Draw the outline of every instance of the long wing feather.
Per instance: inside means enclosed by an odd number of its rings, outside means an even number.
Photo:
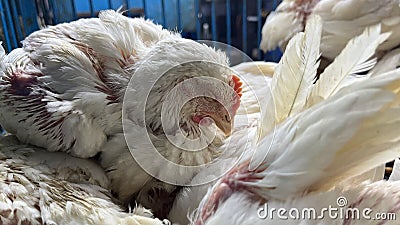
[[[370,59],[374,54],[377,47],[389,37],[390,33],[380,34],[381,29],[381,25],[376,25],[367,28],[361,35],[352,39],[335,59],[332,64],[330,64],[320,76],[319,80],[317,81],[310,94],[309,103],[311,105],[329,97],[343,87],[345,78],[351,74],[358,73],[371,69],[376,63],[376,58]]]
[[[329,188],[338,182],[358,175],[398,156],[400,141],[398,135],[400,119],[397,115],[400,113],[400,69],[377,77],[365,80],[344,88],[331,98],[287,120],[277,131],[276,138],[264,162],[267,167],[263,173],[265,178],[258,182],[249,182],[249,184],[258,187],[259,194],[267,198],[285,199],[290,195],[294,195],[304,191]],[[261,142],[253,159],[265,158],[266,151],[271,145],[272,135],[270,135]],[[260,162],[251,162],[250,166],[255,163],[259,166]],[[309,157],[301,157],[306,152]]]
[[[305,33],[299,33],[289,41],[289,43],[284,55],[276,69],[271,84],[270,101],[272,101],[267,109],[262,126],[262,137],[271,130],[275,124],[279,123],[288,117],[303,110],[306,102],[307,94],[311,86],[319,65],[319,48],[321,33],[321,20],[319,16],[314,16],[308,21],[306,28]]]

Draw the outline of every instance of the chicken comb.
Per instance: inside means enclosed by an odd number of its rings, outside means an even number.
[[[233,106],[233,111],[235,114],[240,105],[240,98],[242,95],[242,83],[239,77],[235,75],[232,75],[231,77],[232,83],[233,81],[234,86],[233,88],[236,93],[239,97],[238,99],[237,97],[235,104]]]
[[[231,78],[234,84],[234,90],[240,98],[242,95],[242,83],[239,77],[235,75],[232,75]]]

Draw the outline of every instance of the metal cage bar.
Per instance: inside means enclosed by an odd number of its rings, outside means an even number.
[[[247,51],[247,0],[242,0],[242,51],[246,53]]]
[[[11,13],[8,1],[6,0],[4,0],[3,4],[4,8],[5,9],[7,13],[6,14],[6,22],[8,23],[8,27],[10,30],[10,39],[13,48],[14,48],[18,47],[18,43],[16,33],[15,35],[15,30]]]
[[[177,18],[177,28],[180,32],[182,29],[182,22],[181,13],[180,2],[181,4],[180,0],[176,0],[176,4]]]
[[[200,21],[202,16],[200,15],[199,4],[199,0],[195,0],[194,3],[195,12],[196,22],[196,37],[199,41],[201,38],[201,23]]]
[[[162,20],[162,24],[165,28],[166,26],[167,22],[166,24],[165,8],[165,4],[164,0],[161,0],[161,6]]]
[[[89,5],[91,18],[92,17],[96,16],[95,15],[94,5],[93,0],[89,0]]]
[[[216,13],[215,0],[212,0],[211,3],[211,23],[212,35],[212,39],[213,41],[217,41],[217,28],[216,17]]]
[[[126,12],[128,17],[131,17],[130,6],[129,0],[125,0],[124,3],[126,7],[127,12],[126,10]]]
[[[6,16],[5,14],[7,13],[4,8],[3,5],[3,0],[0,0],[0,14],[2,26],[3,33],[5,41],[5,44],[8,51],[11,51],[12,48],[10,38],[8,32],[8,25],[6,20]]]
[[[227,33],[226,38],[227,40],[227,44],[230,45],[231,45],[232,41],[231,32],[232,34],[231,29],[231,4],[230,0],[226,0],[226,19]]]
[[[144,12],[144,17],[146,18],[147,13],[146,8],[147,8],[146,5],[146,0],[144,0],[142,1]]]
[[[45,11],[45,15],[54,15],[53,19],[45,22],[52,24],[71,21],[76,19],[78,15],[84,17],[94,17],[99,9],[112,8],[117,8],[120,4],[126,7],[128,17],[141,15],[154,20],[166,27],[181,31],[183,36],[191,38],[195,35],[195,39],[209,38],[215,41],[220,41],[221,37],[229,45],[239,45],[244,52],[248,52],[260,44],[263,19],[262,14],[263,5],[269,11],[275,9],[281,0],[262,0],[250,1],[244,0],[238,1],[226,0],[222,1],[212,0],[171,0],[94,0],[47,0],[50,4],[50,12]],[[10,50],[18,46],[18,42],[33,31],[39,29],[39,25],[37,21],[38,12],[31,9],[36,7],[36,2],[45,0],[0,0],[0,4],[2,13],[1,16],[4,33],[4,40],[6,47]],[[207,37],[203,37],[203,29],[202,24],[206,22],[210,24],[210,33],[207,33]],[[256,22],[256,38],[250,38],[248,29],[253,29],[253,24],[249,22]],[[240,18],[242,19],[237,31],[233,26],[233,21]],[[275,59],[279,57],[279,53],[273,52],[267,54]],[[219,28],[226,25],[226,34],[223,34]],[[258,59],[264,54],[258,49]],[[222,17],[226,21],[217,21]],[[187,15],[194,15],[194,18]]]
[[[23,35],[20,21],[19,16],[17,10],[17,8],[16,1],[10,1],[11,5],[13,19],[15,26],[16,32],[16,39],[19,41],[23,39],[24,37],[24,35]]]
[[[257,0],[257,46],[260,46],[261,41],[261,37],[262,21],[262,14],[261,16],[262,10],[262,0]],[[258,59],[261,59],[261,55],[262,55],[261,49],[258,48]]]
[[[38,17],[38,13],[36,10],[32,10],[32,9],[36,9],[36,4],[35,0],[28,0],[30,1],[24,0],[16,0],[18,8],[17,12],[21,14],[18,15],[19,20],[18,20],[21,30],[22,34],[20,38],[22,38],[20,40],[24,39],[25,37],[26,36],[39,29]]]
[[[54,23],[56,24],[60,23],[67,22],[77,19],[77,14],[74,2],[73,0],[51,0],[50,3],[52,7],[54,16]]]

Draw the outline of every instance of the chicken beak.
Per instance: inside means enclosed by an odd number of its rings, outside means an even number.
[[[227,136],[229,136],[232,132],[232,130],[233,124],[231,120],[228,121],[228,120],[217,118],[219,119],[214,119],[216,126]]]

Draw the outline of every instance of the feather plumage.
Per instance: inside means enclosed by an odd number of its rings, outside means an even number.
[[[236,225],[290,225],[294,224],[303,225],[333,225],[337,224],[372,225],[386,224],[393,225],[398,223],[397,219],[399,202],[399,181],[394,182],[380,181],[379,182],[371,183],[366,182],[349,187],[337,187],[326,192],[306,194],[293,198],[289,198],[283,201],[271,200],[266,203],[260,202],[256,202],[244,193],[235,193],[225,202],[221,205],[212,217],[200,224],[210,225],[214,225],[226,223]],[[346,206],[338,205],[338,198],[346,202]],[[329,213],[329,207],[334,210]]]
[[[343,50],[328,67],[326,67],[324,71],[320,76],[315,85],[312,89],[310,97],[310,104],[314,104],[323,99],[325,99],[332,95],[347,83],[344,81],[347,77],[357,73],[368,71],[376,64],[376,58],[372,58],[378,46],[386,40],[391,35],[388,33],[380,34],[381,29],[379,24],[368,28],[361,35],[356,37],[349,42]]]
[[[271,177],[266,178],[258,184],[264,187],[275,188],[271,190],[265,189],[265,193],[279,193],[279,197],[274,195],[273,198],[284,198],[290,195],[290,190],[302,191],[299,184],[309,187],[318,188],[323,184],[328,186],[355,175],[359,174],[396,157],[397,151],[391,148],[397,146],[396,135],[392,132],[398,124],[398,120],[389,116],[399,110],[396,105],[398,94],[397,88],[400,71],[396,71],[383,76],[379,79],[371,79],[366,82],[361,82],[344,89],[321,104],[295,116],[293,121],[288,120],[277,132],[282,129],[287,135],[276,134],[275,143],[280,143],[272,146],[266,159],[275,162],[267,166],[271,171]],[[298,146],[304,146],[298,148],[299,154],[306,150],[309,156],[301,160],[289,145]],[[262,142],[258,148],[262,148],[272,140],[270,138]],[[371,138],[377,132],[382,132],[388,135]],[[281,163],[291,162],[290,170]],[[274,148],[282,149],[283,153],[275,153]],[[336,118],[340,115],[342,122],[339,123]],[[272,183],[279,184],[280,189],[275,187]],[[324,132],[320,133],[323,128],[330,127]],[[299,132],[305,132],[304,139]],[[319,158],[318,163],[313,162],[315,158]],[[324,118],[316,122],[314,118]],[[293,177],[299,177],[298,183]],[[281,136],[288,141],[280,140]],[[387,107],[388,103],[394,105]],[[302,168],[296,168],[296,164]],[[277,167],[282,168],[280,172]],[[288,184],[287,181],[295,183]],[[288,175],[292,179],[287,179]]]
[[[265,133],[270,135],[268,141],[264,140],[260,143],[264,143],[261,151],[260,147],[256,147],[257,134],[256,127],[241,127],[241,129],[236,131],[230,138],[239,142],[237,146],[242,146],[244,150],[240,152],[246,154],[247,159],[253,160],[249,168],[254,168],[261,164],[260,160],[265,160],[265,156],[269,156],[268,150],[273,151],[273,149],[288,149],[284,145],[285,142],[280,139],[282,138],[286,138],[293,141],[292,137],[298,139],[299,141],[303,139],[298,137],[298,131],[293,131],[295,127],[297,127],[299,122],[305,119],[304,114],[301,116],[296,115],[300,112],[293,113],[292,117],[282,119],[284,124],[286,120],[290,120],[296,117],[300,119],[292,125],[290,128],[282,130],[282,132],[277,132]],[[184,223],[186,216],[177,214],[183,209],[189,209],[188,213],[192,212],[196,205],[196,201],[191,201],[188,199],[197,199],[205,193],[209,185],[201,185],[203,186],[189,188],[185,190],[180,194],[179,194],[172,211],[170,217],[173,221],[177,221]],[[277,98],[272,98],[273,94],[269,93],[265,87],[263,91],[257,89],[258,92],[263,94],[264,101],[259,102],[265,106],[271,107],[267,110],[274,111],[272,106],[274,101],[278,101],[286,102],[279,96],[273,96]],[[368,173],[353,179],[355,183],[370,179],[382,179],[382,174],[378,174],[374,171],[371,172],[374,174]],[[289,173],[286,176],[307,176],[310,174],[314,174],[317,170],[311,169],[313,170]],[[285,86],[288,81],[289,83],[294,76],[287,76],[287,79],[276,80],[275,82],[270,84],[273,89],[274,85],[280,85]],[[244,144],[239,144],[241,139],[234,136],[239,135],[243,136],[243,133],[253,134],[242,139],[250,141],[246,148]],[[203,176],[219,170],[215,168],[209,168],[209,170],[206,169],[198,174],[198,176]],[[308,67],[311,71],[309,77],[313,79],[316,73],[316,69],[311,62]],[[293,190],[297,190],[298,186],[292,184],[288,184],[278,188],[276,190],[294,187]],[[305,72],[300,69],[305,69],[300,67],[296,67],[297,70],[288,70],[293,74],[301,74]],[[284,157],[283,164],[288,165],[288,161],[290,161],[289,165],[291,165],[297,160],[293,159],[291,160]],[[303,89],[303,93],[308,93],[313,85],[312,82],[308,82],[308,87]],[[317,50],[312,58],[314,63],[316,64],[318,60],[318,52]],[[233,164],[237,158],[234,157],[226,159],[228,163]],[[333,108],[338,108],[339,103],[326,111],[332,111]],[[322,118],[323,113],[318,116],[308,117],[310,118]],[[321,122],[320,128],[326,126],[326,122]],[[310,156],[310,158],[306,157],[306,160],[313,160],[315,157]],[[312,33],[314,29],[308,29],[306,33]],[[299,180],[303,179],[305,184],[308,184],[307,180],[303,177]],[[287,51],[284,55],[291,53],[288,46]],[[297,41],[295,44],[301,46],[302,42]],[[287,196],[287,192],[283,191],[282,196]],[[310,161],[309,163],[304,163],[304,165],[313,165]],[[200,211],[205,210],[201,204],[200,207]],[[310,106],[308,104],[304,106],[304,110]],[[257,148],[255,155],[252,155],[255,148]],[[267,116],[263,115],[263,119],[269,119]],[[289,105],[293,104],[293,100],[287,104]],[[266,123],[261,123],[260,126],[265,126]],[[343,109],[338,111],[344,112],[347,110]],[[242,181],[236,181],[240,184],[243,184]],[[314,134],[322,133],[320,130]],[[253,187],[248,188],[254,192]],[[289,60],[280,63],[288,63]],[[280,73],[277,72],[273,75],[275,76]],[[264,189],[260,189],[268,191],[268,188]],[[304,61],[305,57],[300,59]],[[330,84],[334,86],[335,82]],[[318,23],[318,19],[314,22]],[[335,117],[335,113],[331,114]],[[299,158],[298,154],[295,158]],[[285,57],[292,57],[290,55]],[[241,175],[238,176],[239,180]],[[336,139],[332,139],[333,142]],[[322,139],[320,143],[323,143]],[[276,171],[272,171],[274,174]],[[315,50],[319,48],[314,48]],[[273,144],[268,144],[270,142]],[[241,154],[235,156],[237,157]]]
[[[275,134],[271,134],[261,141],[254,156],[249,151],[240,164],[220,179],[203,200],[195,224],[204,224],[199,221],[208,219],[232,193],[247,193],[249,199],[253,198],[264,201],[284,201],[290,198],[296,198],[304,193],[324,192],[337,185],[382,163],[394,158],[398,155],[399,143],[396,130],[399,126],[399,120],[391,116],[399,111],[400,69],[378,77],[365,80],[344,88],[332,97],[284,121],[277,129]],[[255,159],[264,159],[262,163],[256,162],[260,166],[250,171],[248,165],[255,162],[248,162]],[[376,136],[377,131],[388,135]],[[315,118],[322,118],[318,122]],[[301,157],[306,153],[308,157]],[[337,120],[338,116],[342,120]]]
[[[393,50],[392,50],[384,55],[377,63],[374,68],[370,71],[369,70],[368,76],[374,76],[393,70],[400,67],[400,49],[398,48]]]
[[[267,102],[266,98],[268,94],[269,89],[268,89],[271,78],[276,68],[277,64],[269,62],[248,62],[242,63],[231,68],[236,74],[240,76],[243,82],[242,89],[242,95],[240,105],[236,114],[234,122],[234,129],[237,130],[242,129],[260,120],[261,112],[262,108],[267,107]]]
[[[399,113],[400,70],[395,70],[388,73],[373,77],[358,80],[350,85],[341,87],[338,91],[319,103],[311,106],[306,105],[303,111],[295,114],[282,121],[273,132],[269,132],[266,137],[259,142],[256,147],[252,146],[253,151],[247,149],[237,165],[227,172],[208,192],[195,215],[193,224],[206,224],[210,221],[222,221],[227,214],[227,202],[240,195],[242,199],[246,204],[243,210],[251,209],[263,202],[286,201],[290,199],[299,199],[316,194],[324,195],[333,187],[338,187],[342,185],[359,184],[367,178],[363,177],[355,177],[397,156],[399,144],[397,133],[399,121],[394,115]],[[373,52],[379,44],[375,44],[369,52]],[[392,207],[397,207],[398,202],[394,202]],[[223,214],[214,214],[220,209]],[[381,37],[378,30],[377,39]],[[337,83],[331,83],[334,88]],[[376,135],[377,133],[389,135]],[[264,115],[263,119],[269,119]]]
[[[95,225],[104,224],[121,224],[129,225],[140,224],[157,225],[168,224],[169,222],[152,218],[151,212],[140,207],[130,213],[123,212],[122,208],[110,197],[111,193],[107,190],[109,182],[102,168],[90,160],[76,158],[62,152],[50,153],[43,149],[21,144],[12,136],[0,137],[0,214],[0,223],[5,225],[20,224],[91,224]]]
[[[299,1],[287,0],[283,0],[274,12],[269,15],[267,20],[263,26],[262,37],[260,48],[266,51],[272,50],[278,46],[285,50],[286,44],[295,34],[304,30],[304,26],[310,15],[317,15],[321,16],[323,22],[321,46],[321,53],[323,57],[332,60],[341,52],[349,40],[362,33],[367,27],[379,24],[382,24],[382,31],[393,33],[386,42],[379,46],[378,52],[382,53],[399,45],[400,41],[397,37],[400,31],[400,5],[398,0],[385,0],[381,1],[361,0],[305,0]]]
[[[317,72],[317,70],[319,63],[319,47],[321,31],[321,22],[320,18],[316,16],[311,19],[306,28],[306,32],[297,34],[294,38],[290,40],[286,51],[275,71],[271,84],[270,101],[266,110],[262,126],[262,137],[272,130],[275,125],[278,124],[285,119],[303,110],[306,104],[307,96]]]
[[[121,119],[121,101],[126,87],[133,72],[133,64],[144,56],[153,45],[165,38],[179,36],[141,18],[133,19],[128,19],[120,14],[112,11],[102,11],[99,18],[85,19],[50,27],[33,33],[23,41],[23,48],[16,49],[6,56],[1,63],[5,73],[1,78],[1,106],[0,121],[4,128],[24,142],[43,147],[51,151],[67,151],[76,156],[85,158],[96,155],[109,136],[122,130]]]
[[[231,131],[233,118],[240,102],[240,83],[229,68],[229,60],[223,52],[191,40],[181,38],[179,34],[167,30],[143,18],[128,18],[115,11],[107,10],[99,13],[99,18],[82,19],[69,23],[61,24],[34,32],[23,41],[23,47],[14,50],[6,56],[2,55],[0,85],[0,123],[6,130],[15,135],[23,142],[46,148],[50,151],[64,151],[81,158],[97,156],[110,179],[112,190],[126,206],[134,198],[153,210],[165,207],[157,200],[164,197],[167,201],[178,185],[186,184],[198,171],[197,167],[187,168],[211,162],[219,153],[218,148]],[[125,137],[122,119],[136,130]],[[130,150],[143,156],[138,163],[132,156]],[[210,120],[214,121],[202,127],[200,123],[202,119]],[[146,191],[161,195],[151,199]],[[170,170],[175,164],[183,165],[173,172]],[[204,145],[200,151],[185,151]],[[150,176],[148,170],[158,179],[169,182],[160,182]],[[147,132],[150,139],[142,138]],[[155,152],[148,151],[149,144]],[[158,160],[154,156],[162,155]],[[172,139],[180,143],[173,143]]]
[[[224,154],[217,159],[218,163],[214,165],[205,167],[197,174],[193,178],[188,185],[189,186],[182,189],[177,195],[168,217],[173,223],[184,224],[188,224],[190,217],[196,209],[209,188],[215,183],[218,178],[232,167],[239,159],[244,152],[251,151],[255,147],[254,145],[257,140],[257,126],[261,118],[261,108],[268,107],[266,97],[269,90],[269,85],[273,74],[277,64],[268,62],[249,62],[242,63],[232,68],[235,73],[240,76],[243,82],[242,91],[241,104],[236,115],[234,125],[234,131],[230,137],[226,139],[220,149],[229,149],[229,152],[225,151]],[[213,181],[205,184],[196,185],[204,180]]]

